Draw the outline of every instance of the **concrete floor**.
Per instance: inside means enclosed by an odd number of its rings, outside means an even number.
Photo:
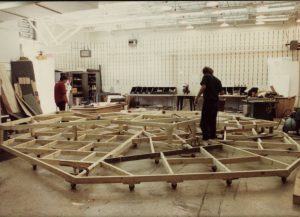
[[[127,185],[119,184],[78,185],[76,191],[70,190],[70,185],[62,179],[40,168],[36,171],[33,171],[31,165],[19,158],[5,159],[5,155],[2,151],[0,157],[3,161],[0,164],[0,216],[286,216],[300,216],[300,206],[293,205],[292,199],[295,175],[296,170],[289,176],[287,184],[282,184],[280,177],[254,178],[234,180],[231,187],[227,187],[224,180],[196,181],[188,181],[178,184],[177,190],[173,190],[168,183],[143,183],[136,185],[135,192],[129,192]]]

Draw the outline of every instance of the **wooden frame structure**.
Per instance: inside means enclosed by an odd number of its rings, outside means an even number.
[[[86,114],[71,112],[56,113],[48,115],[40,115],[6,123],[0,125],[1,148],[31,163],[35,171],[38,166],[61,177],[71,184],[71,188],[75,189],[77,184],[123,183],[129,185],[129,189],[133,190],[136,184],[143,182],[168,182],[175,190],[177,183],[190,180],[198,180],[219,179],[226,180],[227,185],[231,185],[232,180],[240,178],[278,176],[285,182],[292,171],[300,165],[300,145],[285,133],[273,131],[278,122],[249,119],[227,115],[219,115],[218,120],[218,126],[223,138],[208,146],[199,146],[199,131],[198,127],[200,117],[198,112],[174,111],[151,111],[146,112],[124,112],[93,114]],[[149,167],[161,167],[162,171],[156,174],[148,173],[146,168],[142,174],[136,171],[140,161],[145,161]],[[194,164],[202,171],[183,171],[176,169],[179,164],[187,166]],[[11,139],[3,141],[3,134],[5,130],[15,131]],[[238,165],[243,165],[241,170]]]

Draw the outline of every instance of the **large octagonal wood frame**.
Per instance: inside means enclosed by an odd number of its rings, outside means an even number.
[[[98,114],[84,114],[72,112],[55,113],[47,115],[41,115],[1,124],[0,129],[1,148],[31,163],[34,170],[39,166],[61,177],[71,184],[72,189],[76,189],[76,184],[121,183],[129,185],[130,190],[134,190],[135,184],[143,182],[169,182],[175,190],[177,183],[190,180],[198,180],[219,179],[226,180],[227,185],[230,185],[233,179],[254,177],[277,176],[281,177],[284,183],[291,172],[300,165],[300,145],[285,133],[273,131],[278,122],[251,119],[221,114],[218,118],[219,133],[223,135],[222,139],[214,141],[212,145],[206,146],[199,146],[199,131],[198,127],[200,117],[198,112],[151,111],[146,112],[122,112]],[[149,159],[154,165],[162,163],[166,172],[158,174],[136,174],[118,166],[122,162],[136,161]],[[209,171],[199,172],[177,172],[172,168],[177,164],[199,164],[208,166]],[[138,148],[141,143],[149,145],[149,153],[127,155],[131,148]],[[256,168],[242,170],[232,169],[230,165],[255,163]],[[6,129],[15,132],[10,140],[3,141],[3,133]],[[110,171],[114,174],[106,176],[97,174],[100,169],[105,169]],[[288,162],[276,159],[276,156],[291,158]],[[168,147],[159,152],[157,147]],[[138,167],[138,162],[134,165]]]

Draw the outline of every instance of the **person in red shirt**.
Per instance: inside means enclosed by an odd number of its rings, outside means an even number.
[[[65,111],[66,105],[68,102],[66,94],[67,92],[65,84],[67,81],[67,77],[65,75],[61,75],[60,80],[55,84],[54,91],[55,102],[60,111]]]

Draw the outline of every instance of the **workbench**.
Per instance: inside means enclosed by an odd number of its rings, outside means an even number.
[[[99,103],[93,105],[95,106],[75,106],[70,109],[73,111],[74,111],[82,113],[101,113],[114,112],[118,112],[124,109],[125,103],[110,103],[103,102]]]
[[[176,100],[177,96],[176,94],[128,94],[127,97],[128,108],[130,108],[132,103],[133,98],[134,99],[138,100],[137,101],[139,105],[141,103],[139,102],[143,100],[146,101],[151,99],[153,105],[157,105],[162,102],[166,103],[164,102],[169,99],[170,99],[172,109],[173,107],[174,109],[175,105],[174,101]]]

